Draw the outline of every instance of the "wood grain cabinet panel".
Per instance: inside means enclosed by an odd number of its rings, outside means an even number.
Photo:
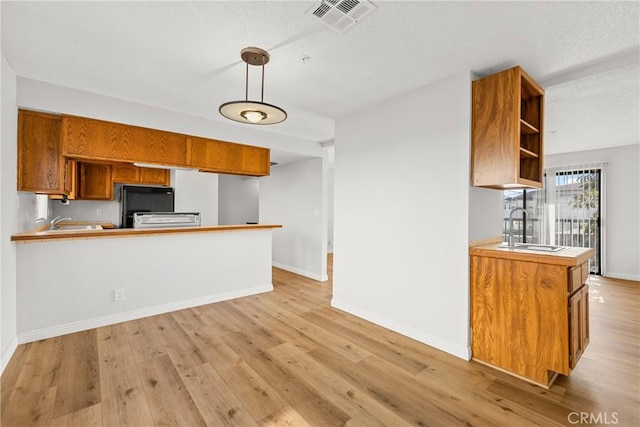
[[[165,169],[145,168],[140,168],[140,184],[158,185],[169,186],[170,184],[170,171]]]
[[[159,185],[168,186],[170,183],[170,170],[165,169],[147,168],[139,167],[128,164],[112,164],[112,179],[114,183],[135,184]]]
[[[78,180],[77,199],[82,200],[113,200],[113,186],[111,164],[90,163],[84,162],[78,162]]]
[[[18,178],[17,187],[18,191],[25,191],[46,194],[65,194],[69,192],[65,187],[65,162],[61,154],[60,128],[61,118],[55,115],[19,110],[18,115]]]
[[[574,369],[589,343],[589,286],[585,285],[569,299],[570,329],[570,354],[569,358],[570,364],[570,368]]]
[[[112,167],[112,178],[113,182],[124,183],[138,183],[140,180],[140,168],[129,164],[113,164]]]
[[[262,176],[269,175],[270,163],[270,150],[265,148],[251,146],[195,137],[190,137],[190,152],[189,165],[198,168],[203,171],[210,172],[257,176]]]
[[[472,82],[472,185],[499,189],[512,188],[541,188],[543,173],[543,131],[544,91],[521,67],[515,67]]]
[[[77,182],[77,164],[74,159],[64,158],[65,172],[64,192],[67,196],[67,198],[72,200],[76,198]]]
[[[143,162],[180,166],[186,166],[186,136],[180,134],[90,119],[67,116],[62,117],[62,129],[63,155],[71,157],[106,161]]]
[[[257,147],[243,147],[243,163],[242,168],[243,172],[260,176],[265,175],[269,175],[270,163],[270,150]]]
[[[569,287],[568,291],[571,295],[573,293],[581,287],[587,282],[589,273],[589,266],[588,261],[578,266],[570,269],[569,278]]]
[[[549,387],[557,374],[569,375],[589,342],[588,295],[588,286],[582,282],[582,264],[572,269],[562,265],[547,264],[490,257],[471,256],[471,305],[472,359],[488,364],[545,387]]]

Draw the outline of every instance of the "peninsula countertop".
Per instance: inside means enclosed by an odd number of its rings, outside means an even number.
[[[97,230],[62,230],[50,231],[41,227],[28,232],[19,233],[12,235],[11,240],[20,243],[30,243],[72,239],[87,239],[117,237],[140,237],[154,235],[169,234],[192,233],[224,232],[231,231],[243,231],[280,228],[283,225],[271,224],[241,224],[237,225],[224,225],[212,226],[169,228],[136,229],[132,228],[105,228]]]
[[[556,252],[542,252],[533,250],[519,249],[515,250],[507,247],[499,247],[502,243],[493,243],[469,247],[469,254],[472,256],[477,256],[507,259],[518,261],[534,262],[538,263],[547,264],[562,265],[570,267],[577,266],[582,264],[595,254],[594,248],[572,247],[568,247]]]

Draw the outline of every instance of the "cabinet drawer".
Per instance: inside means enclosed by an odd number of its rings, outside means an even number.
[[[589,272],[588,261],[578,266],[570,269],[569,276],[568,290],[569,294],[571,294],[580,288],[586,282],[588,278]]]
[[[586,283],[589,277],[589,262],[587,261],[586,263],[582,264],[582,271],[581,269],[582,274],[581,283]]]

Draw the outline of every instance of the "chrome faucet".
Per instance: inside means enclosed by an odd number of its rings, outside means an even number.
[[[49,229],[52,230],[56,229],[59,223],[66,220],[70,220],[73,218],[61,218],[61,216],[57,216],[59,217],[56,217],[50,221],[50,225]]]
[[[513,214],[518,211],[522,211],[523,213],[523,219],[525,215],[529,216],[529,212],[523,208],[519,207],[512,209],[509,215],[509,225],[510,223],[509,232],[508,247],[512,248],[516,246],[515,245],[513,239]],[[525,231],[523,227],[523,235]]]

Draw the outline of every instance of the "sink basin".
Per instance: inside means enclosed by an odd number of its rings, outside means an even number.
[[[513,247],[509,247],[507,244],[503,244],[498,247],[505,248],[509,248],[517,251],[518,250],[538,251],[543,252],[557,252],[566,248],[562,246],[547,245],[535,244],[517,244]]]
[[[72,231],[95,230],[103,230],[102,226],[98,225],[62,225],[55,228],[57,229],[51,230],[46,230],[47,233],[63,232]]]

